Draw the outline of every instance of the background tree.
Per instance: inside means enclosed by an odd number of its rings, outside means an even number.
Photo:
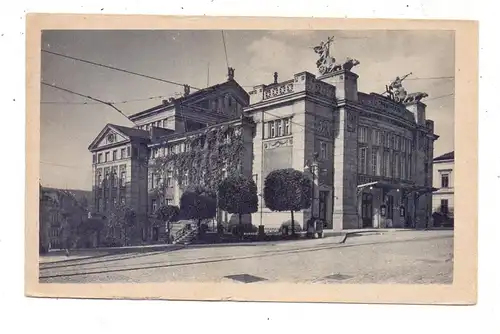
[[[218,204],[219,208],[230,213],[238,214],[240,228],[239,228],[241,234],[243,231],[241,218],[243,214],[250,214],[258,211],[258,204],[257,187],[253,179],[250,179],[240,174],[230,175],[221,182],[218,187]]]
[[[156,217],[163,222],[165,222],[167,227],[167,234],[168,238],[167,242],[169,243],[170,241],[171,223],[177,221],[178,221],[179,217],[180,210],[178,206],[170,205],[165,205],[158,208],[158,209],[156,213]]]
[[[197,186],[185,191],[182,195],[180,201],[180,215],[186,219],[193,219],[197,221],[198,231],[202,220],[215,218],[216,212],[216,196],[214,192],[200,186]]]
[[[306,174],[297,170],[289,168],[290,169],[281,169],[275,170],[268,174],[265,180],[264,189],[264,200],[267,207],[273,211],[291,211],[292,236],[295,234],[294,217],[294,212],[309,208],[311,205],[311,200],[312,182]]]

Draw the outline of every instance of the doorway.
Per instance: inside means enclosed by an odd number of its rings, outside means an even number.
[[[153,227],[152,236],[152,241],[157,242],[159,239],[159,227],[155,227],[157,226]]]
[[[373,221],[372,223],[373,215],[373,195],[368,193],[363,193],[362,196],[362,227],[364,228],[368,228],[373,226]]]

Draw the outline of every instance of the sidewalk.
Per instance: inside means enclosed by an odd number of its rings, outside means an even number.
[[[196,244],[164,244],[146,245],[119,247],[105,247],[97,248],[75,249],[70,251],[71,257],[76,256],[95,255],[99,253],[108,254],[143,253],[163,251],[172,251],[189,248],[203,248],[210,247],[214,248],[219,247],[234,247],[267,245],[271,244],[310,241],[315,239],[303,238],[299,238],[301,239],[245,242],[218,243]],[[383,228],[378,229],[353,229],[338,231],[328,230],[324,230],[324,238],[339,237],[333,242],[342,243],[349,237],[365,235],[376,235],[389,233],[418,231],[429,230],[452,230],[448,228],[412,229],[396,228]],[[54,250],[39,257],[65,256],[65,250]]]

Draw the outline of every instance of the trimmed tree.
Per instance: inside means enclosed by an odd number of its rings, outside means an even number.
[[[240,234],[243,230],[241,227],[242,222],[241,218],[243,214],[250,214],[258,211],[258,204],[257,187],[254,180],[240,174],[232,175],[224,179],[218,186],[218,204],[219,208],[233,214],[238,214],[240,229]]]
[[[292,235],[295,235],[294,212],[309,208],[311,205],[311,200],[312,182],[306,174],[297,170],[289,168],[290,169],[281,169],[275,170],[268,174],[265,180],[264,189],[264,200],[267,207],[273,211],[291,211],[291,221]]]
[[[178,221],[180,210],[178,206],[170,205],[164,205],[159,208],[156,213],[156,218],[166,223],[167,229],[168,243],[170,242],[170,238],[171,224],[173,222]]]
[[[180,215],[185,219],[193,219],[197,221],[198,233],[200,232],[201,221],[205,219],[210,219],[216,217],[216,198],[215,193],[201,186],[198,186],[185,191],[182,195],[180,201]]]

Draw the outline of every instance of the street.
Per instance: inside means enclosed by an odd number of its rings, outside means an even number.
[[[99,253],[83,256],[74,253],[70,257],[60,256],[46,256],[40,258],[40,283],[141,283],[174,281],[195,282],[236,282],[258,284],[268,282],[323,283],[358,283],[451,284],[453,277],[453,231],[435,231],[402,231],[349,237],[344,244],[339,244],[339,237],[330,237],[322,239],[289,241],[243,245],[195,247],[157,251],[146,253],[113,254]]]

